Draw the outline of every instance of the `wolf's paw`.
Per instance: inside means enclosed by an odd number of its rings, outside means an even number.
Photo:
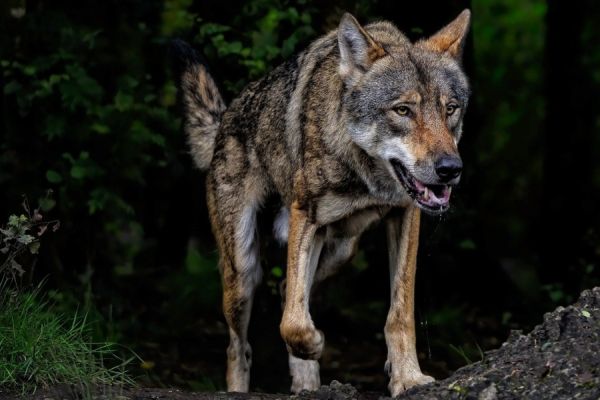
[[[283,338],[287,345],[289,353],[296,357],[306,360],[316,360],[320,358],[324,345],[324,336],[322,332],[312,327],[299,327],[286,325],[282,325],[281,332]]]
[[[250,374],[250,369],[252,361],[252,351],[249,344],[241,345],[239,342],[235,342],[229,346],[227,352],[228,359],[227,366],[227,387],[229,392],[248,392],[249,388]]]
[[[409,374],[405,374],[401,376],[396,377],[392,377],[389,384],[389,389],[392,396],[393,397],[397,396],[412,387],[415,386],[427,384],[436,381],[433,377],[423,374],[420,372],[414,372]]]
[[[290,374],[292,378],[291,392],[297,394],[303,390],[316,391],[320,386],[319,362],[315,360],[303,360],[293,356],[294,355],[289,355],[289,362]]]

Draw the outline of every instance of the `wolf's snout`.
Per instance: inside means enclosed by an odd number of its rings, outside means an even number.
[[[436,161],[435,165],[435,169],[436,173],[441,181],[445,183],[459,177],[462,171],[463,166],[462,161],[460,157],[454,156],[450,156],[446,155],[441,157]]]

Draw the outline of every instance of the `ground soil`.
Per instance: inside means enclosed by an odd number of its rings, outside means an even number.
[[[499,349],[486,352],[482,361],[463,367],[446,379],[409,390],[398,398],[415,400],[454,399],[492,400],[499,399],[600,399],[600,287],[583,292],[576,303],[567,307],[561,307],[545,315],[543,322],[526,335],[514,330],[509,338]],[[297,396],[261,393],[241,394],[217,392],[190,393],[172,389],[111,389],[104,395],[94,396],[98,399],[139,400],[162,399],[187,400],[222,399],[226,400],[295,399],[343,400],[347,399],[372,400],[385,398],[384,393],[360,392],[350,385],[344,385],[335,381],[315,392],[305,392]],[[51,391],[41,392],[28,398],[50,400],[77,398],[72,388],[60,387]],[[0,395],[1,400],[12,399],[16,397],[4,396]]]

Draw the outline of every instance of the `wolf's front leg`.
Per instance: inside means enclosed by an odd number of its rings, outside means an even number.
[[[296,358],[304,360],[316,360],[320,358],[324,343],[324,337],[321,331],[316,329],[309,312],[309,303],[311,288],[324,239],[323,234],[317,231],[317,226],[308,219],[306,211],[299,208],[297,203],[293,203],[290,212],[288,244],[288,255],[285,304],[282,321],[280,327],[281,334],[287,345],[289,353]],[[315,390],[318,383],[314,378],[304,385],[295,385],[296,390],[306,389]],[[290,368],[300,367],[300,361],[292,358],[290,362]],[[314,374],[314,363],[304,363],[303,368],[310,364],[312,370],[310,375]]]
[[[414,311],[414,291],[420,220],[420,209],[414,206],[409,206],[402,217],[396,216],[389,216],[386,222],[390,266],[391,288],[391,304],[385,327],[385,336],[388,349],[388,359],[386,363],[386,369],[390,377],[389,389],[392,396],[396,396],[410,387],[435,381],[432,377],[423,374],[419,367],[416,350]]]

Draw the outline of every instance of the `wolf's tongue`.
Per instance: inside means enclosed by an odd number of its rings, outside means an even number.
[[[420,203],[426,205],[430,207],[443,207],[448,205],[451,193],[451,187],[445,185],[437,190],[434,190],[416,179],[413,180],[414,184],[419,193],[417,199]]]

